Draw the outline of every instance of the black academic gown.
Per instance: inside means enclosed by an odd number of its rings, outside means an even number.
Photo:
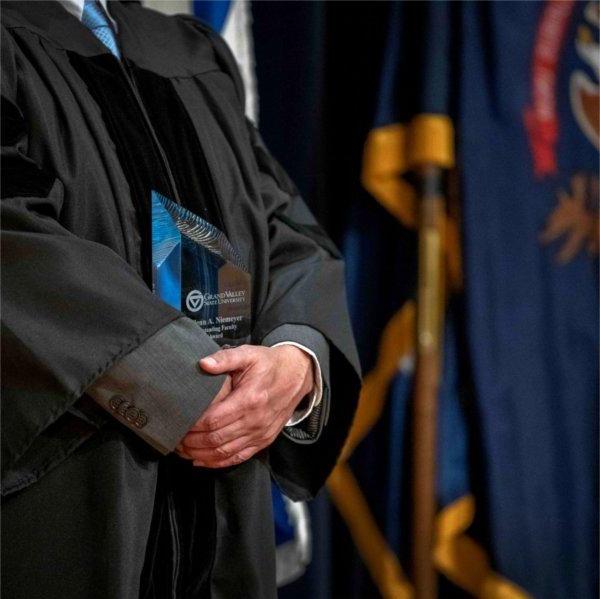
[[[1,2],[2,19],[2,595],[7,598],[63,598],[212,597],[218,599],[275,597],[274,548],[270,492],[271,476],[292,499],[313,497],[335,463],[353,416],[358,388],[358,366],[343,292],[343,265],[337,250],[315,222],[290,180],[270,155],[253,126],[245,120],[243,88],[233,60],[222,40],[205,26],[188,16],[167,17],[132,2],[110,2],[110,12],[118,24],[123,64],[56,2]],[[287,323],[306,325],[321,333],[330,345],[329,405],[319,437],[302,443],[283,433],[267,451],[237,467],[216,471],[196,469],[172,455],[164,456],[92,402],[85,392],[107,369],[182,314],[160,301],[150,292],[149,189],[159,190],[220,227],[247,262],[252,276],[253,325],[250,343],[260,343],[270,332]]]

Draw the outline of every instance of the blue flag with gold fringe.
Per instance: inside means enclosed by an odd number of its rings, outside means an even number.
[[[440,596],[565,599],[593,597],[598,585],[598,459],[598,273],[599,24],[598,2],[549,1],[532,3],[471,3],[427,2],[394,4],[374,127],[365,146],[363,183],[388,213],[359,201],[353,208],[345,243],[349,295],[359,346],[367,374],[358,415],[343,461],[330,481],[331,496],[344,517],[375,586],[383,596],[411,597],[413,590],[408,576],[410,532],[409,468],[411,459],[411,396],[414,355],[416,246],[403,230],[416,228],[416,196],[410,169],[424,162],[446,169],[447,214],[444,243],[447,296],[443,373],[438,402],[437,526],[433,558],[441,577]],[[352,597],[374,593],[370,582],[357,578]]]

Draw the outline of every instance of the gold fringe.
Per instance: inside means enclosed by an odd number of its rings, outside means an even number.
[[[375,367],[364,379],[356,415],[344,448],[341,455],[341,461],[346,461],[359,443],[363,440],[381,416],[387,396],[387,390],[393,378],[397,373],[400,360],[405,356],[409,356],[413,353],[414,343],[415,315],[415,301],[407,301],[403,306],[392,318],[383,331],[380,343],[377,361]]]
[[[412,599],[413,595],[412,587],[408,581],[395,554],[390,548],[380,531],[355,477],[347,464],[338,464],[328,481],[328,489],[337,508],[348,527],[358,551],[367,567],[376,586],[384,599]]]
[[[412,119],[409,126],[407,138],[407,166],[409,170],[424,164],[435,165],[446,170],[454,167],[454,130],[452,121],[447,115],[437,114],[419,114]]]
[[[414,345],[415,305],[414,301],[407,301],[386,326],[381,338],[376,366],[365,378],[356,415],[339,463],[329,477],[327,484],[332,500],[349,529],[358,551],[367,567],[374,582],[384,599],[412,599],[412,588],[403,572],[399,561],[381,533],[358,483],[346,462],[357,445],[368,433],[380,417],[384,407],[388,388],[397,371],[401,358],[412,353]]]
[[[416,202],[414,188],[403,178],[407,171],[421,164],[434,164],[446,169],[454,167],[454,131],[451,119],[445,115],[433,114],[422,114],[415,117],[408,126],[397,123],[373,129],[369,134],[364,148],[361,180],[364,187],[394,216],[408,228],[416,228]]]
[[[434,558],[437,568],[456,585],[481,599],[533,599],[525,590],[492,571],[486,552],[471,538],[465,533],[473,521],[475,510],[474,496],[466,495],[442,509],[437,517],[436,543],[434,549]]]
[[[372,130],[369,134],[365,146],[363,156],[361,180],[363,187],[381,203],[388,211],[408,228],[416,228],[416,202],[414,189],[403,177],[407,170],[406,153],[406,126],[399,124],[393,124]]]
[[[369,134],[364,148],[361,181],[364,188],[386,209],[405,226],[413,229],[417,226],[415,190],[403,176],[412,168],[425,163],[434,164],[446,169],[454,167],[454,131],[451,119],[445,115],[424,114],[415,116],[408,126],[397,123],[373,129]],[[461,255],[458,223],[454,218],[445,217],[443,226],[446,269],[450,289],[460,289],[462,285]]]
[[[365,437],[380,417],[384,407],[389,386],[398,369],[401,359],[411,355],[414,349],[415,302],[409,301],[393,316],[382,334],[376,366],[365,378],[356,417],[340,461],[329,478],[327,485],[333,502],[347,525],[357,548],[374,582],[384,599],[411,599],[413,592],[412,587],[405,575],[397,558],[386,542],[379,529],[356,479],[346,462],[355,448]],[[475,502],[471,495],[466,495],[441,510],[437,517],[434,557],[437,569],[455,584],[480,599],[532,599],[524,590],[492,571],[485,551],[465,533],[474,520]]]

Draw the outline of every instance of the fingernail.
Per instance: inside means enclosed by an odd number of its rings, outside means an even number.
[[[206,357],[201,360],[202,363],[208,366],[215,366],[217,365],[217,361],[214,358],[210,357]]]

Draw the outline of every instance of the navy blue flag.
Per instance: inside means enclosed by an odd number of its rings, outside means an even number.
[[[442,575],[442,597],[465,591],[474,596],[542,599],[592,598],[597,590],[598,420],[598,146],[599,13],[597,2],[547,2],[531,3],[396,3],[393,8],[374,125],[365,149],[363,179],[366,188],[405,228],[416,228],[416,196],[410,173],[413,167],[426,162],[447,170],[445,241],[448,302],[443,380],[438,400],[438,518],[433,561]],[[379,592],[408,598],[413,591],[407,576],[410,536],[409,474],[410,458],[410,404],[414,319],[414,253],[377,209],[357,203],[345,241],[351,310],[367,375],[351,448],[364,438],[349,463],[352,468],[335,480],[334,498],[342,510]],[[357,482],[371,512],[345,507],[343,498]],[[371,517],[374,526],[356,527]],[[379,569],[374,554],[388,565]]]
[[[599,7],[597,2],[496,3],[463,5],[460,24],[464,41],[458,59],[462,67],[457,123],[461,157],[468,337],[485,465],[485,486],[491,550],[498,569],[537,597],[546,599],[591,598],[597,596],[598,488],[598,147],[600,54],[598,45]]]

